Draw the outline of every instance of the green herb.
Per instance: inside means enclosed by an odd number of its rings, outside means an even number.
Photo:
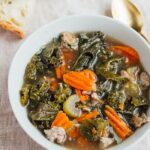
[[[54,96],[58,104],[59,103],[63,103],[66,99],[67,101],[67,98],[71,95],[72,91],[70,87],[66,84],[60,83],[57,90],[56,90],[54,95],[56,96]]]

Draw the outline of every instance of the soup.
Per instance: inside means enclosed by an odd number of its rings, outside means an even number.
[[[146,113],[149,106],[148,92],[150,83],[150,79],[149,76],[142,66],[140,62],[139,56],[136,50],[118,41],[113,38],[106,35],[99,31],[93,32],[84,32],[76,33],[64,32],[44,46],[35,54],[27,65],[24,76],[24,82],[21,90],[20,91],[20,101],[23,106],[26,106],[28,118],[35,127],[40,130],[41,134],[51,141],[71,149],[103,149],[110,146],[121,143],[124,140],[136,132],[136,129],[144,125],[149,119]]]

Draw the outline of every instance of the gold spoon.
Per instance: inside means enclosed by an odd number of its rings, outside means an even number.
[[[140,33],[145,40],[149,43],[150,43],[150,41],[143,35],[141,31],[142,31],[143,24],[144,20],[143,22],[143,17],[142,15],[135,5],[129,0],[113,0],[112,2],[111,9],[113,18],[114,18],[122,22],[131,27],[139,33]]]

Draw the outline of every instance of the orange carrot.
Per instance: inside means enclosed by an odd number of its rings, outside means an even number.
[[[64,64],[60,66],[55,69],[56,73],[56,77],[59,79],[62,79],[63,75],[66,71],[66,65]]]
[[[51,80],[50,87],[51,92],[52,91],[56,90],[56,89],[58,86],[58,82],[55,78],[52,82]]]
[[[81,90],[75,89],[76,94],[79,96],[81,102],[87,101],[89,98],[89,96],[87,95],[82,94]]]
[[[95,82],[97,81],[96,76],[94,72],[88,69],[84,69],[86,70],[83,70],[83,74],[91,80]]]
[[[117,134],[121,139],[125,139],[126,137],[126,133],[118,127],[115,123],[110,120],[109,121],[110,125],[112,126]]]
[[[118,107],[119,107],[120,110],[123,110],[124,108],[124,103],[122,102],[120,102]]]
[[[82,71],[78,72],[74,71],[71,71],[63,75],[63,78],[64,82],[77,89],[82,90],[91,91],[96,89],[95,81],[96,82],[94,79],[89,78],[89,75],[88,77],[83,74],[86,72]]]
[[[82,115],[80,117],[76,118],[77,123],[78,122],[82,122],[83,119],[84,121],[84,119],[87,114],[88,113],[82,113]]]
[[[66,130],[71,129],[69,128],[73,127],[73,122],[71,122],[67,116],[66,115],[66,114],[61,111],[60,110],[52,123],[51,127],[55,126],[60,127],[62,127]]]
[[[79,122],[81,122],[86,119],[92,119],[98,115],[100,115],[98,114],[100,113],[95,110],[91,112],[87,114],[88,113],[84,113],[79,117],[75,119]]]
[[[127,57],[128,59],[128,63],[138,63],[139,61],[139,56],[136,50],[128,46],[112,46],[112,49],[111,50],[119,55],[123,55]]]
[[[97,134],[97,131],[94,127],[92,130],[92,134],[94,135]]]
[[[116,132],[120,138],[124,139],[132,134],[132,131],[120,117],[115,111],[114,109],[107,105],[105,110],[105,114],[107,115],[109,122]]]

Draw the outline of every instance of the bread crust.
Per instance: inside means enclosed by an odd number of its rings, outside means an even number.
[[[25,34],[23,30],[19,27],[8,21],[2,20],[0,20],[0,27],[1,27],[6,30],[10,31],[14,33],[20,38],[24,38]]]

